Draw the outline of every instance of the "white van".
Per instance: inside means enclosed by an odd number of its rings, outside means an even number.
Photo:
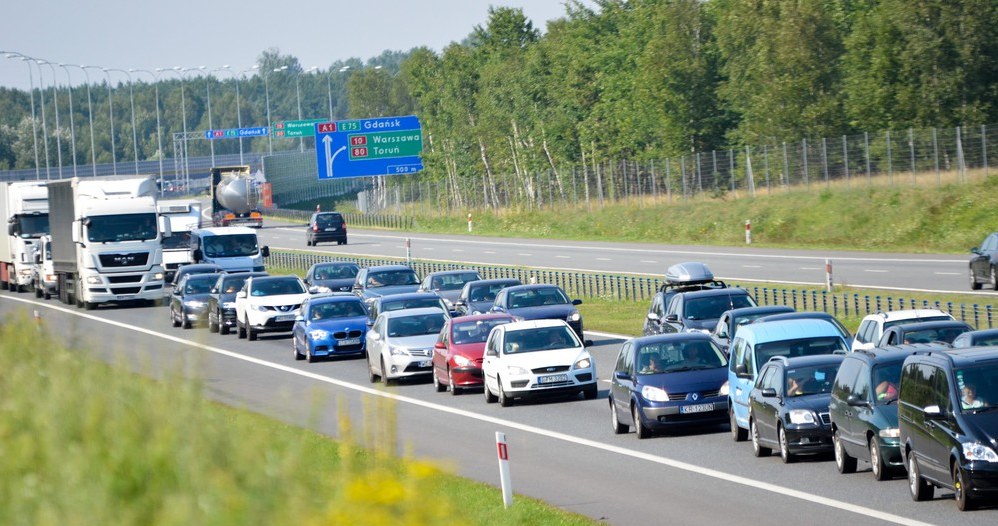
[[[270,252],[267,246],[259,247],[256,229],[245,227],[216,227],[191,230],[190,251],[193,263],[210,263],[218,265],[230,273],[248,271],[265,272],[264,258],[269,256]]]

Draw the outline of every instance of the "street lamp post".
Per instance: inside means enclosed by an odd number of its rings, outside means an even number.
[[[205,76],[206,91],[207,97],[207,108],[209,129],[209,133],[214,130],[212,119],[212,117],[210,87],[211,79],[214,78],[210,74]],[[215,166],[215,162],[214,139],[209,136],[208,141],[210,150],[210,154],[212,166]]]
[[[22,55],[29,65],[29,72],[31,63],[35,62],[39,72],[39,92],[41,115],[42,124],[43,146],[45,157],[46,179],[51,180],[50,168],[47,130],[45,114],[44,88],[40,65],[38,65],[33,57]]]
[[[131,111],[131,118],[133,141],[134,161],[135,173],[139,175],[137,138],[135,110],[132,78],[130,73],[121,69],[114,69],[110,68],[103,71],[108,72],[112,72],[110,71],[124,73],[128,79],[129,85],[129,92]]]
[[[318,69],[316,65],[307,70],[298,72],[295,77],[296,83],[296,93],[297,103],[298,119],[299,121],[303,119],[301,103],[300,82],[300,77],[302,73],[306,73],[314,71]],[[304,137],[300,137],[300,152],[304,153]]]
[[[77,160],[76,143],[74,117],[72,82],[71,76],[67,67],[65,64],[59,63],[58,65],[65,73],[67,77],[67,84],[69,99],[69,103],[71,134],[71,148],[73,164],[73,173],[74,177],[77,177]]]
[[[272,133],[273,128],[272,124],[270,107],[269,96],[269,73],[264,73],[265,89],[265,95],[267,119],[268,131],[268,144],[269,142],[268,150],[269,154],[273,154]],[[275,68],[272,72],[279,72],[287,70],[288,66],[285,65],[279,68]]]
[[[183,75],[179,66],[176,66],[172,68],[156,68],[156,72],[173,72],[177,73],[180,79],[181,89],[182,128],[184,140],[181,146],[182,150],[186,150],[186,142],[187,128],[185,96]],[[183,151],[183,156],[186,163],[186,151]],[[180,167],[182,172],[184,167]]]
[[[30,90],[29,93],[32,118],[32,131],[33,145],[35,160],[36,179],[40,179],[40,172],[39,153],[37,141],[37,121],[34,100],[34,91],[33,74],[30,65],[25,57],[21,54],[12,52],[5,56],[9,59],[16,58],[23,61],[28,65]]]
[[[57,178],[62,179],[62,167],[61,144],[61,129],[58,104],[57,92],[58,84],[54,67],[50,62],[40,59],[35,61],[39,66],[40,79],[41,77],[41,65],[48,65],[52,73],[53,79],[52,87],[53,91],[53,104],[55,111],[55,119],[56,123],[55,134],[57,142],[57,157],[59,173]]]
[[[113,98],[110,74],[109,74],[107,70],[97,66],[80,66],[86,69],[97,69],[104,72],[107,80],[108,95],[109,103],[110,134],[112,161],[112,173],[117,176],[116,165],[116,146],[114,134],[113,107]]]
[[[327,91],[329,110],[329,117],[330,121],[334,120],[333,107],[333,100],[332,96],[331,83],[332,72],[331,70],[327,77]],[[350,65],[346,65],[339,68],[338,73],[344,73],[350,70]]]
[[[240,94],[239,81],[243,74],[248,72],[257,70],[260,66],[254,65],[253,67],[240,71],[238,75],[232,73],[235,80],[236,92],[237,125],[240,129],[242,128],[241,117]],[[243,138],[240,134],[238,138],[240,153],[240,165],[244,164],[243,155]],[[270,131],[268,128],[268,136],[270,135]]]
[[[157,132],[157,144],[158,148],[157,155],[159,163],[159,184],[160,192],[162,195],[164,178],[163,161],[164,154],[162,144],[162,136],[159,101],[158,83],[159,83],[158,75],[152,71],[141,69],[130,69],[129,72],[140,72],[147,73],[154,78],[155,103]]]
[[[96,159],[95,140],[93,122],[93,115],[91,91],[90,85],[91,83],[86,68],[82,65],[76,66],[84,73],[86,80],[88,103],[88,112],[91,148],[92,168],[94,177],[97,175],[96,166]]]

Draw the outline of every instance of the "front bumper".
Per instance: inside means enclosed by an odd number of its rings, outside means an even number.
[[[787,424],[785,429],[788,445],[788,451],[793,454],[815,454],[828,453],[833,451],[832,433],[830,426],[823,425],[803,424]]]
[[[998,464],[994,463],[979,461],[963,462],[962,467],[967,478],[967,483],[969,487],[969,495],[985,498],[992,498],[998,496]]]
[[[330,357],[333,356],[350,356],[363,355],[366,351],[366,341],[364,336],[361,335],[357,338],[348,338],[340,339],[329,337],[315,340],[308,338],[307,344],[311,350],[311,355],[316,356]],[[360,342],[355,344],[348,343],[354,341]]]
[[[465,367],[452,366],[450,370],[455,387],[463,388],[480,387],[484,386],[484,377],[482,369],[476,366],[463,366]]]
[[[590,388],[596,384],[596,370],[592,367],[584,369],[574,369],[557,372],[541,374],[531,373],[524,375],[517,375],[503,376],[500,372],[500,378],[503,383],[503,389],[507,396],[518,398],[528,398],[536,396],[550,396],[558,394],[577,393]]]
[[[399,378],[426,375],[432,374],[432,363],[430,355],[428,351],[426,355],[389,355],[385,365],[386,371],[383,371],[386,378]]]
[[[728,421],[728,403],[726,397],[721,396],[706,398],[697,401],[655,402],[645,400],[638,395],[639,401],[640,416],[645,426],[651,429],[661,429],[679,426],[709,425],[723,423]]]

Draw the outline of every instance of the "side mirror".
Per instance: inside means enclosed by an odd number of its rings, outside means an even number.
[[[928,405],[923,410],[925,419],[930,420],[940,420],[945,419],[945,415],[943,413],[941,409],[938,405]]]
[[[981,253],[979,247],[972,247],[970,250],[972,254],[980,255]]]
[[[261,249],[261,255],[264,257],[269,257],[270,255],[270,251],[269,246],[263,246]]]
[[[160,232],[162,237],[172,237],[172,230],[170,222],[168,216],[158,216],[159,222],[159,226]]]
[[[367,334],[370,339],[376,341],[380,339],[381,337],[379,333],[371,331],[370,330]]]
[[[199,262],[203,260],[203,252],[202,250],[198,248],[199,249],[194,249],[192,252],[192,258],[195,263]]]
[[[572,305],[579,305],[583,303],[581,299],[573,299],[572,301]]]
[[[735,366],[734,372],[738,378],[752,378],[749,374],[745,365],[743,364],[739,364]]]
[[[775,389],[771,387],[763,388],[760,392],[761,396],[765,398],[770,398],[777,397],[777,393]]]
[[[490,349],[485,352],[486,357],[487,356],[498,356],[498,354],[496,350],[494,349]]]
[[[626,371],[615,371],[614,376],[616,379],[621,380],[630,380],[631,378],[630,374]]]
[[[870,405],[869,401],[861,398],[857,395],[853,394],[847,397],[846,402],[848,406],[855,407],[869,407]]]
[[[33,255],[33,259],[35,264],[39,264],[42,262],[42,258],[40,253],[36,253]]]
[[[212,294],[217,294],[219,291],[220,290],[216,287],[214,287],[209,291],[211,295]]]
[[[437,349],[446,349],[446,347],[444,343],[440,341],[439,341],[435,343],[434,348]]]
[[[679,319],[677,314],[670,314],[666,316],[665,320],[668,322],[678,322]]]
[[[651,321],[655,322],[659,322],[662,320],[661,319],[657,313],[653,312],[648,312],[646,318]]]
[[[240,290],[240,291],[237,292],[235,297],[238,299],[243,299],[247,297],[247,295],[245,291]]]
[[[462,299],[460,299],[456,301],[452,304],[456,307],[466,307],[467,305],[466,301]]]
[[[584,339],[583,345],[586,347],[590,347],[594,345],[594,341],[590,339],[586,339],[585,341]]]

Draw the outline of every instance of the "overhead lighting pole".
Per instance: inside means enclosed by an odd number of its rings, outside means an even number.
[[[91,83],[90,79],[85,67],[82,65],[74,66],[78,68],[84,73],[87,84],[88,110],[91,150],[91,156],[92,160],[91,164],[94,177],[97,175],[96,166],[96,156],[95,141],[93,121],[93,113],[91,91],[90,85]]]
[[[112,171],[113,175],[117,175],[116,166],[116,144],[114,134],[113,105],[113,97],[110,74],[104,68],[97,66],[80,66],[86,69],[97,69],[105,73],[107,85],[109,104],[110,130],[111,151],[112,157]]]
[[[269,73],[265,72],[264,76],[265,86],[265,93],[266,107],[268,131],[268,142],[269,144],[268,149],[269,155],[273,153],[272,133],[273,129],[271,117],[269,94]],[[288,69],[286,65],[272,70],[273,73],[284,71]]]
[[[295,77],[296,83],[296,92],[298,116],[298,120],[301,121],[303,119],[301,103],[300,80],[300,76],[304,73],[308,73],[317,70],[319,66],[313,66],[307,70],[298,72]],[[303,136],[299,138],[300,140],[300,152],[304,153],[304,138]]]
[[[48,139],[45,114],[44,88],[40,65],[38,65],[35,58],[25,55],[21,55],[29,65],[30,72],[30,66],[33,62],[38,67],[39,75],[39,93],[41,114],[42,128],[43,148],[45,156],[46,180],[51,180],[50,165],[50,159],[48,145]]]
[[[48,65],[51,71],[53,79],[52,87],[53,93],[53,104],[55,111],[55,118],[56,126],[54,134],[55,134],[57,145],[58,179],[62,179],[62,166],[61,143],[61,129],[59,113],[57,92],[58,84],[54,66],[46,60],[39,59],[35,61],[39,68],[40,79],[41,77],[41,65]]]
[[[153,71],[142,69],[130,69],[129,72],[146,73],[152,76],[154,80],[155,103],[157,130],[157,148],[158,146],[157,156],[159,163],[159,184],[160,192],[162,195],[164,178],[163,160],[164,154],[162,144],[162,135],[160,113],[160,108],[158,86],[159,80],[158,75]]]
[[[72,81],[67,65],[60,63],[57,65],[65,72],[67,79],[67,86],[69,98],[69,114],[71,130],[71,149],[73,165],[73,176],[77,178],[77,159],[74,115]]]
[[[131,119],[133,140],[134,162],[136,176],[139,173],[137,138],[135,108],[134,101],[133,82],[130,72],[120,69],[107,68],[104,72],[112,72],[110,71],[124,73],[128,79],[129,85],[129,92],[131,111]]]
[[[28,59],[19,53],[11,52],[5,55],[8,59],[16,59],[24,61],[28,66],[30,91],[29,92],[31,115],[32,113],[32,131],[33,145],[35,160],[36,179],[40,179],[40,170],[39,153],[37,141],[37,122],[36,111],[34,101],[34,90],[33,75]]]

